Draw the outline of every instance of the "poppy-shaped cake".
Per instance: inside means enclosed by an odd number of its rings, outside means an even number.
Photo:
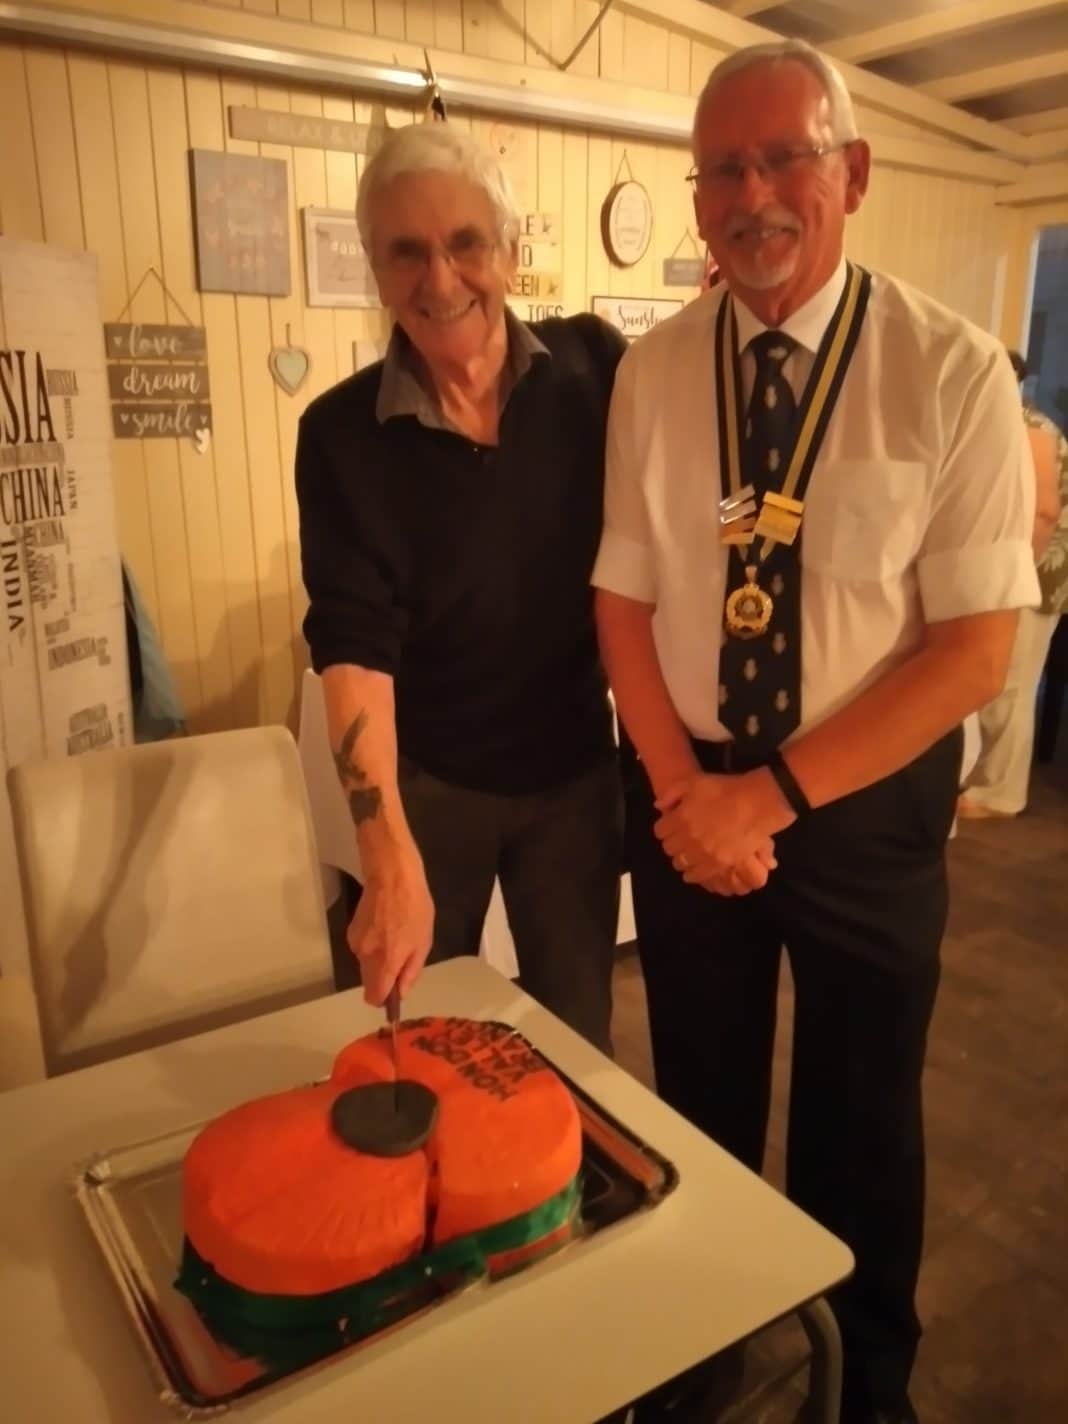
[[[514,1270],[569,1240],[579,1223],[581,1130],[574,1099],[559,1077],[525,1041],[504,1025],[459,1019],[407,1020],[396,1027],[401,1078],[427,1088],[437,1101],[436,1117],[424,1145],[399,1155],[382,1155],[350,1146],[339,1130],[344,1103],[361,1097],[355,1090],[394,1082],[393,1057],[386,1031],[357,1040],[339,1052],[329,1081],[256,1099],[228,1111],[204,1127],[190,1145],[183,1165],[182,1204],[185,1239],[178,1283],[217,1339],[275,1369],[292,1368],[393,1323],[464,1281]]]

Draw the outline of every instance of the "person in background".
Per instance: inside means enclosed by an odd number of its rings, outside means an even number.
[[[1068,603],[1068,442],[1060,429],[1027,399],[1022,408],[1035,469],[1036,501],[1032,547],[1035,555],[1042,600],[1037,609],[1022,609],[1003,692],[979,711],[980,753],[958,801],[958,813],[964,820],[1015,816],[1026,807],[1032,758],[1037,690],[1054,630]],[[1028,375],[1025,359],[1017,351],[1009,351],[1010,362],[1021,385]]]
[[[313,665],[321,674],[332,746],[351,809],[365,885],[348,934],[370,1003],[410,990],[426,960],[476,953],[495,878],[499,876],[524,988],[598,1046],[608,1049],[621,860],[622,806],[606,681],[598,655],[589,580],[602,520],[604,439],[609,395],[624,339],[589,314],[526,326],[505,305],[517,260],[518,215],[507,179],[493,156],[459,129],[442,123],[401,128],[387,138],[361,175],[357,208],[358,228],[394,328],[385,360],[338,384],[311,404],[300,421],[296,468],[303,573],[310,604],[304,626]]]
[[[810,45],[789,41],[737,51],[714,69],[696,105],[692,177],[697,224],[725,280],[633,345],[619,366],[609,422],[605,529],[594,573],[601,645],[620,716],[640,759],[641,780],[628,802],[627,840],[658,1090],[674,1107],[756,1172],[763,1163],[782,946],[790,956],[795,998],[786,1190],[795,1202],[853,1248],[856,1273],[829,1295],[845,1345],[841,1424],[905,1424],[916,1419],[908,1389],[920,1332],[914,1300],[923,1237],[924,1163],[921,1081],[947,911],[945,848],[959,786],[962,718],[1001,690],[1020,608],[1038,600],[1030,545],[1034,490],[1012,374],[1000,345],[969,322],[893,278],[856,269],[843,258],[845,218],[863,202],[871,163],[842,78]],[[641,1421],[705,1417],[701,1370],[641,1408]]]

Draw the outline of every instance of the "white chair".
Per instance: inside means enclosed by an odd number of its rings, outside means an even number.
[[[66,1071],[329,993],[335,987],[317,858],[297,747],[285,728],[269,727],[199,736],[18,766],[8,776],[25,902],[31,961],[48,1073]]]
[[[32,985],[26,976],[18,974],[0,975],[0,1090],[23,1086],[45,1078],[45,1067],[36,999]]]

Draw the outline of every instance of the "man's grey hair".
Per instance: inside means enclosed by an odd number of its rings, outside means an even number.
[[[493,153],[463,130],[447,122],[413,124],[392,131],[366,164],[359,183],[356,206],[356,217],[362,243],[367,253],[371,252],[371,207],[376,194],[400,175],[429,171],[452,173],[464,178],[484,191],[492,204],[496,216],[499,240],[506,245],[515,242],[519,229],[519,213],[510,182]]]
[[[759,64],[772,64],[789,61],[804,65],[820,80],[829,102],[833,143],[846,143],[859,137],[851,96],[839,71],[827,58],[811,45],[800,39],[786,39],[742,48],[727,56],[713,68],[700,94],[695,115],[695,125],[708,98],[721,83],[732,75]]]

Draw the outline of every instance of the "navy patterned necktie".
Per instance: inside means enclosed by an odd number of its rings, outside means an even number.
[[[720,652],[719,716],[743,752],[759,757],[778,746],[799,724],[801,687],[800,610],[800,533],[792,546],[776,544],[765,563],[757,564],[763,540],[756,539],[745,552],[733,548],[728,568],[727,594],[744,585],[746,563],[758,565],[757,583],[774,600],[770,623],[762,634],[748,639],[726,634]],[[770,330],[759,335],[748,344],[756,360],[756,375],[743,429],[744,478],[755,487],[758,508],[766,489],[780,490],[795,440],[797,404],[790,384],[783,374],[783,365],[798,343],[780,331]]]

